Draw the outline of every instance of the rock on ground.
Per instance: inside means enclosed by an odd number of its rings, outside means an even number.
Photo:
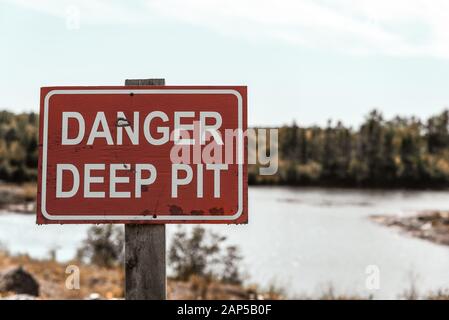
[[[39,285],[35,278],[29,273],[20,266],[8,269],[0,273],[0,292],[13,292],[17,294],[24,294],[34,296],[39,296]]]

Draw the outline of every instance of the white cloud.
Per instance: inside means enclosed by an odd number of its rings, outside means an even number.
[[[212,29],[218,32],[234,36],[273,41],[285,41],[294,45],[322,48],[355,54],[379,54],[403,56],[425,56],[449,58],[449,1],[443,0],[281,0],[274,1],[260,0],[145,0],[134,1],[88,0],[75,1],[61,0],[39,0],[35,1],[15,0],[6,0],[28,8],[58,16],[65,16],[67,7],[75,4],[79,6],[83,23],[149,23],[153,17],[163,18]]]

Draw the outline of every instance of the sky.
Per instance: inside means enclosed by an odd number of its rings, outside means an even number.
[[[132,1],[94,0],[69,1],[65,0],[0,0],[0,108],[18,112],[39,110],[39,87],[58,85],[123,85],[126,78],[165,78],[168,85],[248,85],[248,119],[250,125],[274,126],[296,122],[302,125],[324,125],[328,119],[341,120],[347,125],[358,126],[370,110],[377,108],[388,118],[396,115],[426,117],[438,113],[449,105],[449,0],[275,0],[136,0]]]

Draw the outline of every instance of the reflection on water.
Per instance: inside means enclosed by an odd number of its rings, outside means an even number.
[[[293,296],[302,294],[317,295],[331,284],[338,293],[367,295],[373,295],[377,298],[394,298],[410,287],[413,279],[422,293],[444,287],[449,288],[449,248],[406,236],[370,221],[367,217],[374,214],[409,214],[421,210],[449,210],[449,194],[445,191],[383,191],[269,187],[252,187],[249,193],[250,224],[240,226],[212,225],[207,227],[227,235],[230,243],[239,244],[245,258],[244,267],[252,282],[268,285],[272,282],[284,287]],[[57,249],[59,260],[66,260],[74,256],[76,248],[84,237],[87,226],[77,225],[55,226],[35,226],[33,216],[2,214],[0,218],[0,242],[5,244],[14,252],[26,252],[37,257],[45,257],[50,249]],[[380,289],[371,291],[366,288],[367,269],[371,264],[380,268]],[[168,240],[176,229],[176,226],[168,226]]]

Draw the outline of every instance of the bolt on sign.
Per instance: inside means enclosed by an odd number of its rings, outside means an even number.
[[[37,224],[92,223],[247,223],[247,178],[246,157],[247,101],[246,86],[115,86],[111,87],[45,87],[41,89],[39,169],[37,215]]]

